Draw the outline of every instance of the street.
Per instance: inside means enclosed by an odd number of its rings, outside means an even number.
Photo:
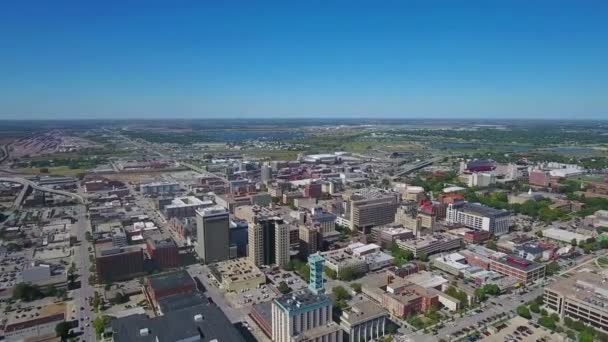
[[[73,262],[76,264],[76,272],[79,276],[78,281],[80,281],[81,287],[72,291],[71,296],[74,300],[75,308],[75,312],[70,314],[75,316],[79,323],[79,328],[75,329],[76,332],[82,332],[81,339],[85,341],[95,341],[95,332],[90,324],[94,318],[92,309],[87,298],[91,298],[94,293],[94,289],[89,282],[89,269],[91,265],[88,255],[88,248],[92,246],[90,242],[85,239],[85,231],[91,231],[90,222],[86,215],[86,208],[83,204],[76,207],[77,218],[77,222],[72,225],[73,232],[72,233],[79,240],[79,245],[74,248]],[[84,330],[80,330],[80,327],[84,327]]]

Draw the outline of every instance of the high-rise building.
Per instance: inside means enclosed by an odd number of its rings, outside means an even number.
[[[303,256],[307,256],[316,253],[319,249],[319,242],[321,235],[318,227],[301,225],[299,228],[299,240],[300,254]]]
[[[273,211],[267,208],[256,206],[240,206],[235,209],[235,217],[246,220],[248,224],[248,257],[256,266],[273,265],[285,261],[285,254],[283,254],[277,257],[277,250],[283,253],[286,247],[289,255],[289,238],[290,226],[286,225],[282,217]],[[287,243],[285,247],[285,234],[287,234]],[[280,229],[276,227],[280,225],[285,226]],[[282,235],[277,238],[277,231]]]
[[[143,249],[139,246],[135,246],[115,247],[98,245],[95,250],[96,252],[96,268],[97,278],[101,281],[110,281],[127,279],[144,271],[143,262]]]
[[[274,246],[275,250],[275,264],[282,267],[288,264],[290,260],[290,234],[291,226],[283,223],[284,224],[275,224],[275,242]]]
[[[272,170],[271,166],[267,163],[266,163],[261,166],[261,181],[266,184],[267,183],[272,180]]]
[[[324,263],[325,259],[319,254],[313,254],[308,257],[308,261],[310,269],[309,282],[309,290],[313,293],[318,295],[324,293],[323,275],[324,271]]]
[[[222,207],[218,206],[197,210],[197,244],[195,249],[199,257],[206,264],[230,259],[229,258],[229,230],[230,223],[228,211]]]
[[[179,255],[178,248],[176,244],[172,239],[160,240],[148,239],[146,242],[146,246],[147,252],[150,257],[155,263],[158,267],[162,269],[169,268],[175,268],[179,266]]]
[[[394,221],[397,208],[399,204],[399,194],[395,192],[391,192],[379,189],[369,188],[353,194],[350,197],[350,206],[351,230],[360,230],[368,234],[372,227],[391,223]]]
[[[272,328],[272,338],[273,342],[313,341],[342,342],[343,337],[341,327],[332,320],[332,302],[329,296],[324,293],[323,280],[323,257],[316,254],[309,257],[310,271],[310,277],[309,288],[304,290],[280,297],[273,301],[271,310]]]

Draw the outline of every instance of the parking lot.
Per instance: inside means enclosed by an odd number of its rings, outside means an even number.
[[[284,282],[290,287],[292,291],[300,290],[307,287],[307,283],[298,276],[292,271],[287,271],[279,269],[266,273],[266,276],[275,287],[279,285],[279,283]]]
[[[278,292],[269,285],[267,284],[258,288],[244,289],[240,291],[233,293],[227,293],[226,296],[229,301],[236,307],[240,307],[249,306],[263,302],[271,300],[279,296]]]

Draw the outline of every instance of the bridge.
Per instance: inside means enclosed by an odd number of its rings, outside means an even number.
[[[434,158],[404,165],[403,166],[401,170],[392,177],[396,178],[409,174],[409,173],[423,168],[441,160],[443,158],[437,157]]]
[[[24,178],[14,177],[0,177],[0,182],[6,182],[17,183],[23,185],[24,187],[22,191],[15,201],[15,206],[19,207],[23,201],[29,188],[40,191],[55,194],[64,196],[72,198],[84,204],[84,199],[80,195],[65,191],[53,189],[45,187],[39,185],[34,182]]]

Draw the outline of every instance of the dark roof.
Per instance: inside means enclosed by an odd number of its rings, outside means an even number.
[[[273,302],[269,301],[267,302],[263,302],[258,304],[254,304],[252,308],[252,312],[257,312],[260,317],[270,326],[272,326],[272,303]]]
[[[318,304],[325,301],[327,305],[331,305],[331,299],[325,294],[320,294],[316,295],[306,289],[299,292],[294,292],[275,299],[275,302],[285,309],[290,311],[299,309],[300,308]]]
[[[190,275],[184,270],[181,270],[172,272],[149,276],[148,280],[151,287],[154,291],[162,291],[187,285],[194,285],[195,287],[194,281]]]
[[[245,340],[218,307],[213,304],[202,304],[166,313],[165,315],[151,318],[143,314],[136,314],[116,319],[112,321],[113,340],[117,342],[170,342],[197,337],[197,341],[208,342],[214,340],[236,342],[245,342]],[[141,334],[142,329],[148,329],[147,337]],[[194,318],[200,314],[199,322]]]
[[[189,294],[183,293],[169,296],[158,299],[157,303],[160,308],[161,312],[165,314],[169,312],[175,311],[198,305],[208,304],[209,302],[206,297],[199,295],[188,293]]]
[[[462,208],[463,211],[468,213],[475,214],[480,216],[497,218],[495,217],[510,216],[510,212],[506,210],[502,210],[493,208],[477,203],[465,203]]]

